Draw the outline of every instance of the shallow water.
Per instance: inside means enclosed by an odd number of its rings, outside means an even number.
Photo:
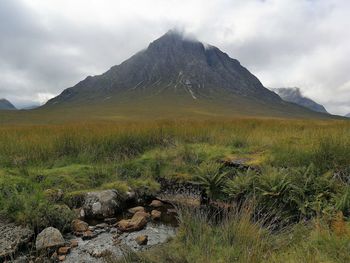
[[[129,249],[135,251],[139,251],[147,249],[153,246],[167,242],[169,238],[174,237],[176,233],[176,227],[160,223],[149,222],[146,227],[142,230],[129,233],[123,233],[119,236],[116,228],[111,228],[108,232],[106,231],[101,233],[96,237],[90,240],[83,240],[80,238],[73,236],[68,236],[66,240],[76,239],[79,243],[78,247],[72,249],[70,254],[67,255],[65,262],[69,262],[73,263],[80,262],[104,262],[102,258],[105,255],[109,255],[113,258],[118,258],[122,257],[124,251]],[[136,243],[135,238],[141,235],[148,235],[148,244],[141,246]],[[114,241],[116,236],[121,241],[117,245]]]

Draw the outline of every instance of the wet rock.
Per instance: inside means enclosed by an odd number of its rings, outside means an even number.
[[[87,232],[86,230],[83,234],[82,239],[85,240],[89,240],[96,237],[96,233],[95,235],[92,231],[88,230]]]
[[[95,229],[103,229],[108,228],[108,224],[106,223],[100,223],[102,224],[97,224],[95,227]]]
[[[148,236],[146,235],[139,235],[141,236],[137,236],[135,239],[136,243],[141,246],[142,245],[146,245],[148,241]]]
[[[58,250],[58,255],[65,255],[69,253],[70,249],[71,248],[66,246],[64,247],[60,247]]]
[[[172,215],[176,215],[177,213],[176,209],[171,209],[173,208],[167,210],[167,214]]]
[[[56,261],[58,258],[58,254],[59,253],[55,252],[51,255],[51,260],[54,261]]]
[[[117,222],[117,218],[106,218],[105,217],[104,222],[110,225],[115,224]]]
[[[159,220],[161,217],[161,212],[157,210],[152,210],[151,213],[151,218],[154,220]]]
[[[159,200],[153,200],[150,205],[151,207],[158,208],[162,207],[164,205],[163,202],[162,202]]]
[[[120,196],[116,190],[103,190],[105,191],[91,192],[87,193],[85,197],[84,202],[82,209],[85,217],[90,218],[100,218],[113,217],[116,213],[116,212],[120,210],[121,206],[120,200]]]
[[[145,227],[150,216],[149,213],[143,212],[136,212],[131,219],[125,219],[118,222],[117,225],[118,229],[123,232],[130,232],[139,230]]]
[[[89,230],[89,225],[85,222],[81,220],[77,219],[76,219],[72,221],[72,228],[74,232],[84,232],[88,230]]]
[[[51,227],[47,227],[49,228],[45,228],[41,233],[40,232],[36,239],[36,249],[39,250],[62,246],[66,243],[65,242],[62,235],[58,229]]]
[[[70,243],[70,247],[73,248],[78,247],[79,243],[78,240],[71,240]]]
[[[8,222],[4,219],[0,219],[0,262],[2,261],[1,259],[5,257],[9,257],[16,253],[22,245],[27,245],[33,237],[35,233],[30,229],[25,227],[19,226],[13,223]]]
[[[137,212],[145,212],[145,208],[141,206],[136,206],[138,207],[135,207],[128,209],[128,212],[132,214],[135,214]]]

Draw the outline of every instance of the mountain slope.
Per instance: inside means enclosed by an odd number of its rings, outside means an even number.
[[[345,115],[345,117],[350,118],[350,113],[349,113]]]
[[[121,118],[130,116],[163,118],[168,117],[187,117],[192,115],[215,116],[230,116],[235,115],[293,117],[324,117],[302,107],[283,101],[278,95],[264,87],[259,80],[237,61],[215,47],[203,45],[200,41],[187,39],[175,31],[170,31],[150,44],[147,49],[141,51],[119,65],[113,67],[101,75],[88,77],[73,87],[66,89],[58,96],[48,101],[41,109],[49,111],[60,110],[72,108],[72,111],[80,111],[98,116],[117,116]]]
[[[280,88],[278,89],[273,89],[283,100],[294,103],[299,105],[310,109],[314,111],[324,113],[328,113],[324,106],[322,105],[317,103],[309,98],[303,96],[299,88]]]
[[[16,110],[16,107],[10,102],[8,100],[3,98],[4,99],[0,99],[0,110]]]

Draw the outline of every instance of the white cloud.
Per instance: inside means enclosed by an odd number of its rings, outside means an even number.
[[[325,105],[330,112],[341,114],[350,112],[350,78],[348,72],[350,68],[350,36],[346,33],[350,27],[350,2],[346,0],[169,0],[50,0],[1,0],[0,5],[0,33],[2,37],[0,44],[0,69],[2,73],[0,80],[0,97],[7,97],[19,102],[24,98],[38,101],[57,94],[65,88],[72,86],[87,75],[100,74],[112,66],[123,61],[174,26],[185,28],[187,32],[195,35],[204,42],[217,46],[238,60],[262,81],[265,86],[275,88],[283,86],[299,86],[306,95]]]

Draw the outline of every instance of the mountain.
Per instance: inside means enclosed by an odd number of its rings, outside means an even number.
[[[350,118],[350,113],[349,113],[345,115],[345,117]]]
[[[0,98],[0,110],[16,110],[16,107],[10,102],[6,99],[2,98],[1,100]]]
[[[65,90],[58,96],[50,100],[39,109],[50,111],[68,111],[72,114],[87,114],[103,118],[111,117],[123,119],[130,116],[159,118],[172,117],[205,116],[203,117],[243,115],[247,116],[310,117],[325,117],[291,103],[283,101],[278,95],[264,87],[261,82],[235,59],[231,58],[214,46],[206,45],[196,40],[187,38],[176,31],[172,30],[150,44],[147,48],[137,53],[129,59],[100,75],[88,77],[74,86]]]
[[[299,88],[293,87],[295,88],[285,88],[273,89],[283,100],[294,103],[299,105],[310,109],[314,111],[324,113],[328,113],[324,106],[320,104],[317,103],[309,98],[303,96]]]

